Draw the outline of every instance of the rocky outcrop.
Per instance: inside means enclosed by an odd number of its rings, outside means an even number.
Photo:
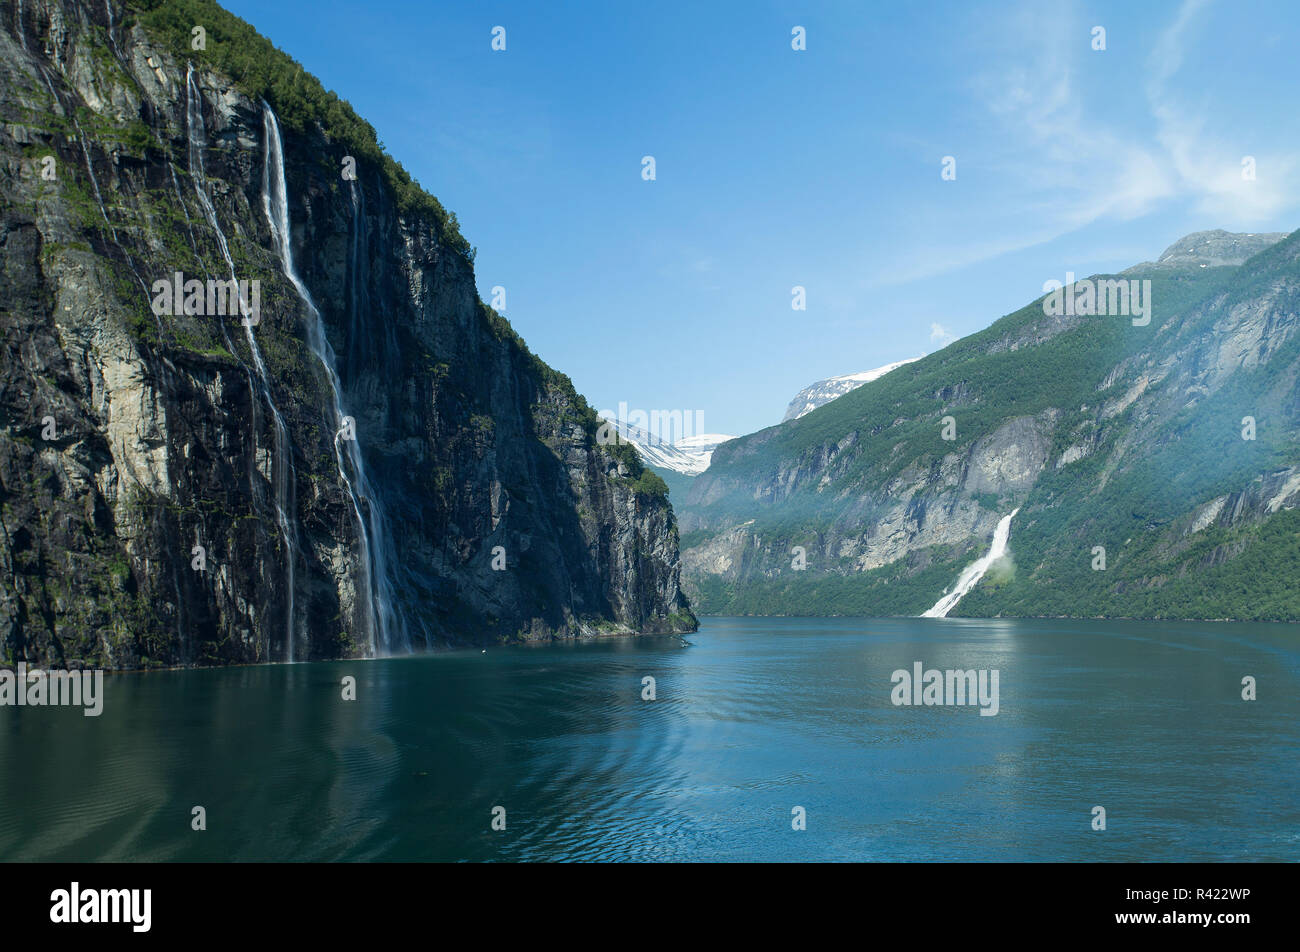
[[[0,22],[0,195],[0,315],[5,353],[0,373],[0,629],[5,661],[118,666],[276,661],[368,655],[455,644],[694,629],[694,619],[680,589],[675,516],[633,455],[597,444],[595,416],[564,376],[543,365],[476,293],[471,252],[445,224],[405,207],[375,160],[352,155],[318,123],[284,124],[282,164],[274,153],[274,104],[253,99],[218,69],[182,61],[122,5],[30,0]],[[260,314],[155,313],[155,281],[185,279],[259,282]],[[281,164],[289,225],[287,248],[280,246],[271,205]]]
[[[980,507],[979,494],[1013,495],[1031,488],[1048,461],[1055,413],[1038,418],[1014,418],[958,453],[949,453],[927,465],[914,461],[880,488],[835,491],[844,467],[834,465],[846,446],[838,446],[803,466],[777,469],[768,483],[754,486],[755,498],[796,499],[802,490],[835,494],[829,524],[812,535],[804,532],[771,532],[751,521],[722,529],[716,536],[706,532],[701,540],[683,553],[684,570],[689,580],[708,574],[733,574],[743,564],[737,553],[750,552],[750,560],[779,565],[790,546],[801,545],[814,550],[813,566],[837,565],[851,572],[871,571],[902,559],[915,549],[952,545],[965,552],[978,540],[990,537],[1000,517],[996,511]],[[683,527],[689,530],[707,526],[708,508],[693,503],[701,496],[692,495],[692,504],[683,514]],[[716,476],[706,473],[701,479],[702,489]]]
[[[1287,237],[1286,233],[1233,233],[1220,229],[1191,233],[1167,248],[1154,263],[1144,263],[1124,272],[1128,273],[1140,270],[1149,271],[1155,268],[1203,267],[1236,266]]]

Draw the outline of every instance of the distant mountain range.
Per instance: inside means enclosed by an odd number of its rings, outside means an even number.
[[[663,471],[688,477],[698,476],[707,469],[718,446],[737,437],[723,434],[704,434],[688,436],[671,441],[664,439],[640,427],[610,419],[624,439],[636,448],[644,462],[668,478]],[[921,359],[917,357],[888,364],[872,370],[833,377],[818,381],[801,390],[790,402],[782,422],[798,418],[905,364]],[[683,483],[669,479],[670,485]]]
[[[707,469],[714,451],[718,445],[735,437],[722,434],[705,434],[686,436],[671,442],[642,428],[616,420],[610,420],[622,438],[634,446],[645,463],[659,470],[666,470],[688,476],[695,476]]]
[[[997,526],[1008,520],[1007,552],[952,609],[951,615],[1300,620],[1300,351],[1300,235],[1209,232],[1184,236],[1154,262],[1076,282],[1070,293],[1085,301],[1095,288],[1111,288],[1105,316],[1083,307],[1062,312],[1041,297],[983,330],[862,385],[807,413],[795,405],[784,423],[719,445],[708,468],[672,498],[682,532],[683,585],[698,610],[708,614],[916,615],[930,608],[991,545]],[[1121,290],[1150,281],[1145,314],[1115,313]]]

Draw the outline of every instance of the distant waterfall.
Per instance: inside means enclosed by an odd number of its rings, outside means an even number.
[[[924,612],[921,617],[945,617],[956,605],[981,579],[994,562],[1003,557],[1006,551],[1011,521],[1018,512],[1018,507],[1000,520],[996,528],[989,552],[984,556],[965,568],[961,573],[953,590],[944,596],[930,609]]]
[[[263,102],[265,157],[263,173],[263,200],[265,212],[286,276],[294,286],[308,313],[307,343],[324,368],[330,387],[335,434],[333,442],[338,474],[351,500],[361,537],[361,556],[367,597],[365,601],[371,653],[410,650],[409,633],[395,609],[388,569],[389,548],[380,506],[366,478],[362,456],[356,439],[344,439],[344,416],[336,356],[325,334],[324,322],[308,290],[296,272],[293,264],[282,139],[277,119],[269,104]]]
[[[176,176],[174,163],[169,158],[167,163],[176,196],[183,213],[191,246],[197,259],[198,253],[196,240],[194,234],[192,223],[188,214],[188,210],[183,200],[178,180]],[[160,137],[158,140],[160,151],[165,149],[162,143]]]
[[[105,6],[107,22],[107,34],[110,45],[119,60],[122,58],[114,34],[115,25],[112,8],[112,0],[105,0]]]
[[[295,568],[297,553],[295,527],[288,514],[293,510],[292,496],[294,477],[287,427],[273,400],[266,368],[249,319],[241,319],[256,369],[262,395],[271,412],[274,424],[274,442],[272,464],[272,477],[276,515],[286,552],[287,599],[286,638],[286,661],[294,661],[295,607]],[[236,280],[235,270],[227,242],[208,194],[203,154],[206,147],[206,139],[201,110],[201,96],[194,78],[192,63],[187,71],[187,121],[190,171],[201,208],[214,231],[219,249],[228,267],[232,280]],[[222,334],[230,353],[235,353],[223,319],[219,321]]]
[[[114,242],[122,252],[129,268],[145,292],[146,297],[150,296],[149,288],[142,278],[131,254],[122,244],[116,230],[108,216],[84,132],[73,111],[69,115],[77,132],[80,143],[97,204]],[[161,338],[162,324],[160,319],[155,315],[155,320],[159,328]]]
[[[112,238],[113,244],[117,246],[124,256],[128,266],[145,292],[146,297],[150,296],[149,288],[141,276],[130,253],[121,243],[116,229],[109,218],[102,198],[102,194],[84,132],[76,116],[76,110],[65,107],[43,64],[36,60],[35,64],[42,79],[54,100],[55,104],[72,122],[77,134],[98,208]],[[21,5],[19,5],[20,35],[24,36],[24,49],[26,49],[25,34],[21,34]],[[155,319],[161,335],[162,327],[160,319],[155,314]]]

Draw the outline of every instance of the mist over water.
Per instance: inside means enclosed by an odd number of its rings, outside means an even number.
[[[117,675],[106,678],[104,713],[88,719],[78,709],[8,708],[0,734],[0,854],[11,860],[1300,860],[1300,702],[1293,689],[1300,666],[1293,628],[1284,625],[935,619],[749,619],[707,619],[697,635],[470,651],[382,660]],[[980,717],[976,707],[894,707],[889,674],[918,660],[928,668],[999,669],[1002,699],[997,717]],[[1240,681],[1255,676],[1260,700],[1242,701]],[[189,829],[194,805],[207,808],[207,831]],[[1106,807],[1108,830],[1090,830],[1093,806]],[[357,677],[357,701],[342,701],[340,680]],[[507,830],[491,831],[491,809],[506,807]],[[807,810],[807,831],[790,829],[795,805]],[[645,676],[656,678],[657,701],[640,700]]]

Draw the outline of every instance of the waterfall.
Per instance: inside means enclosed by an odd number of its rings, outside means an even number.
[[[119,243],[116,231],[108,217],[83,130],[76,116],[75,108],[70,110],[65,108],[43,64],[36,62],[37,67],[56,104],[72,122],[78,134],[78,141],[81,147],[86,164],[88,174],[99,210],[113,238],[115,244]]]
[[[75,116],[75,110],[69,114],[77,131],[79,140],[98,207],[112,237],[113,242],[122,252],[130,269],[148,298],[152,296],[149,287],[142,278],[132,256],[121,243],[117,231],[108,217],[84,132]],[[155,320],[162,340],[164,331],[161,319],[155,314]]]
[[[105,6],[107,21],[107,33],[110,45],[117,56],[121,61],[121,54],[118,48],[114,34],[114,29],[115,25],[112,8],[112,0],[105,0]]]
[[[88,174],[99,210],[113,238],[114,244],[118,243],[117,233],[107,215],[96,175],[91,160],[84,133],[76,115],[75,109],[66,109],[43,64],[36,62],[37,68],[56,105],[74,125],[87,167]]]
[[[192,224],[184,201],[181,192],[174,165],[169,156],[168,166],[175,193],[184,216],[191,245],[197,259],[198,251]],[[165,150],[160,138],[156,137],[161,152]]]
[[[294,661],[295,566],[297,555],[294,525],[288,517],[293,508],[292,495],[294,476],[286,425],[273,400],[266,368],[249,319],[241,319],[257,373],[261,394],[270,410],[274,424],[274,440],[272,462],[272,478],[276,516],[286,553],[287,604],[286,613],[286,662]],[[214,231],[219,249],[230,272],[232,280],[237,280],[227,241],[207,192],[207,183],[203,155],[206,143],[201,107],[201,96],[193,76],[192,63],[187,70],[187,118],[190,170],[200,205],[208,222]],[[223,319],[219,321],[222,335],[232,356],[235,352]],[[254,425],[254,440],[258,428]]]
[[[144,291],[147,298],[151,296],[149,290],[135,265],[133,257],[120,242],[117,232],[107,214],[84,132],[76,116],[76,109],[66,109],[43,64],[35,60],[37,69],[59,110],[71,120],[76,130],[97,205],[114,243],[124,255],[128,266]],[[161,336],[163,330],[161,320],[155,314],[155,319]],[[21,6],[19,12],[21,18]]]
[[[1018,512],[1018,507],[1000,520],[996,528],[991,546],[987,554],[965,568],[961,573],[953,590],[945,595],[931,608],[923,613],[921,617],[945,617],[956,605],[981,579],[994,562],[1003,557],[1006,551],[1011,521]]]
[[[363,304],[362,297],[366,292],[367,281],[361,269],[365,263],[365,213],[364,194],[355,178],[348,181],[353,215],[353,222],[348,273],[349,327],[345,357],[346,365],[345,370],[347,378],[351,381],[359,380],[360,366],[361,314],[368,309],[368,300]]]
[[[345,439],[344,413],[335,353],[326,336],[323,320],[308,290],[295,270],[292,255],[282,139],[277,119],[269,104],[263,102],[265,157],[263,173],[263,202],[266,215],[286,276],[294,286],[308,313],[307,343],[322,365],[330,387],[335,430],[333,442],[338,475],[350,498],[357,521],[361,545],[361,558],[366,594],[365,607],[371,653],[410,650],[409,634],[404,623],[396,612],[387,568],[389,549],[380,505],[367,480],[357,439]]]

